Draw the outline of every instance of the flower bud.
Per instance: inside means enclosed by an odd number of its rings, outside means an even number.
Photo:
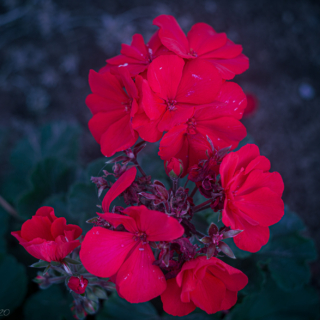
[[[76,293],[79,294],[83,294],[85,291],[88,284],[88,280],[82,276],[80,277],[81,278],[72,276],[70,278],[68,282],[68,287]]]
[[[183,169],[183,164],[182,160],[172,157],[169,161],[165,161],[165,170],[167,175],[172,179],[178,179],[183,173],[184,167]]]

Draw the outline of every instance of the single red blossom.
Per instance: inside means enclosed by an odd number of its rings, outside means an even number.
[[[153,121],[153,125],[150,129],[154,131],[161,132],[170,130],[175,125],[186,122],[192,115],[194,111],[194,107],[199,107],[206,106],[214,101],[219,92],[222,83],[222,79],[217,70],[212,64],[202,60],[196,60],[185,63],[183,59],[175,55],[164,55],[155,59],[148,68],[147,79],[142,81],[142,106],[148,118]],[[141,137],[145,140],[150,142],[150,132],[144,137],[137,127],[137,120],[136,118],[134,126],[139,132]],[[146,124],[141,122],[140,127]]]
[[[230,309],[237,302],[237,292],[245,287],[248,282],[248,277],[239,270],[232,267],[215,257],[208,259],[204,256],[200,256],[185,263],[176,278],[167,280],[167,288],[161,296],[164,311],[175,316],[183,316],[193,312],[197,306],[209,314],[212,314],[222,310]]]
[[[207,158],[207,152],[212,149],[208,141],[207,137],[211,140],[214,147],[219,150],[228,147],[232,149],[236,148],[238,144],[246,135],[246,130],[243,124],[239,121],[246,106],[246,98],[240,86],[232,82],[224,82],[216,99],[209,107],[196,108],[192,116],[188,121],[182,124],[175,126],[164,135],[160,143],[160,148],[159,155],[163,160],[167,160],[173,157],[180,158],[183,162],[185,167],[189,168],[202,160]]]
[[[255,252],[259,251],[261,247],[267,243],[269,238],[269,229],[268,227],[278,222],[282,217],[284,213],[284,204],[281,198],[284,188],[283,180],[278,172],[269,172],[270,168],[270,161],[265,157],[260,155],[258,147],[249,143],[236,152],[229,153],[223,160],[220,167],[221,183],[225,194],[224,208],[222,212],[222,220],[225,226],[229,226],[232,230],[244,230],[234,240],[235,244],[241,249],[251,252]]]
[[[101,74],[91,70],[89,74],[89,82],[92,93],[86,99],[86,103],[93,115],[92,119],[89,122],[89,128],[94,138],[100,145],[101,151],[105,156],[109,157],[120,151],[127,149],[133,145],[138,140],[138,133],[132,127],[131,121],[138,108],[138,102],[139,96],[137,88],[130,76],[127,70],[121,69],[117,77],[109,72]]]
[[[154,19],[153,23],[159,27],[159,37],[163,45],[179,56],[185,59],[198,59],[207,60],[217,68],[223,78],[229,80],[233,78],[236,74],[240,74],[249,68],[249,59],[242,53],[242,46],[234,44],[231,40],[228,39],[225,33],[217,33],[210,25],[203,23],[198,23],[193,26],[186,36],[173,16],[167,15],[161,15]]]
[[[83,294],[85,291],[89,281],[81,275],[80,277],[76,277],[74,276],[70,277],[70,278],[67,285],[68,285],[68,287],[76,293],[79,294]]]
[[[126,68],[129,72],[132,77],[133,77],[145,71],[148,67],[152,60],[162,54],[166,54],[168,51],[168,49],[162,45],[158,35],[158,30],[151,38],[147,44],[144,43],[144,40],[141,34],[137,34],[133,35],[131,45],[122,44],[121,54],[117,56],[107,60],[107,66],[100,72],[104,72],[107,70],[111,70],[115,68]]]
[[[57,218],[54,213],[54,208],[45,206],[38,209],[35,215],[30,219],[23,223],[20,231],[11,232],[11,233],[25,249],[30,254],[34,257],[48,262],[55,261],[61,261],[78,246],[80,245],[80,241],[76,239],[82,234],[82,229],[76,225],[66,224],[66,219],[62,217]]]
[[[110,213],[98,214],[115,227],[122,225],[128,232],[113,231],[99,227],[94,227],[87,233],[81,247],[80,256],[82,262],[85,268],[91,273],[100,277],[113,277],[119,295],[131,303],[138,303],[147,301],[160,295],[166,289],[166,283],[164,275],[159,267],[152,264],[155,260],[153,253],[149,244],[150,241],[171,241],[182,236],[184,232],[183,227],[173,218],[168,216],[162,212],[150,210],[144,206],[128,207],[123,211],[124,215]]]
[[[164,165],[166,173],[170,178],[175,179],[179,178],[183,173],[184,171],[183,163],[182,160],[172,157],[169,161],[167,159],[164,163]]]

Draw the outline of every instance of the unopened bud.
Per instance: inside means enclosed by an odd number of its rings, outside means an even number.
[[[77,277],[71,276],[68,282],[68,287],[76,293],[79,294],[83,294],[85,291],[88,284],[88,280],[82,276],[81,277]]]
[[[169,161],[165,161],[165,169],[166,173],[171,179],[175,180],[179,178],[180,178],[183,173],[184,168],[183,167],[183,163],[181,159],[179,159],[172,157]]]

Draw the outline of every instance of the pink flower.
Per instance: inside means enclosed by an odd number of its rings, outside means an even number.
[[[202,160],[207,158],[206,151],[212,149],[207,140],[207,136],[210,138],[215,148],[220,149],[231,146],[231,149],[236,148],[238,144],[246,135],[246,130],[243,124],[239,121],[246,106],[246,99],[245,95],[239,86],[232,82],[225,82],[215,100],[209,107],[196,108],[192,116],[183,124],[175,126],[164,135],[160,143],[160,148],[159,155],[164,161],[174,157],[182,159],[185,168],[189,168]]]
[[[166,283],[165,278],[161,270],[158,266],[153,265],[155,259],[149,243],[151,241],[171,241],[178,238],[183,235],[184,231],[183,227],[173,218],[161,212],[149,210],[144,206],[138,206],[136,207],[129,207],[124,210],[125,215],[109,213],[100,214],[98,215],[116,227],[123,225],[127,232],[121,231],[113,231],[100,227],[95,227],[87,233],[81,247],[80,256],[82,262],[85,268],[91,273],[100,277],[109,277],[113,276],[119,294],[128,301],[132,303],[138,303],[147,301],[160,295],[166,289]]]
[[[128,69],[129,73],[133,77],[141,73],[147,69],[152,60],[161,54],[167,53],[168,51],[162,44],[160,40],[157,31],[151,38],[147,44],[144,43],[144,40],[141,34],[135,34],[132,38],[132,42],[130,46],[126,44],[122,44],[121,54],[117,56],[107,60],[108,65],[103,70],[110,70],[116,68],[124,68]]]
[[[197,306],[209,314],[212,314],[222,310],[226,310],[232,307],[237,302],[237,292],[245,287],[248,282],[247,276],[240,271],[230,266],[219,259],[214,257],[208,259],[204,256],[200,256],[192,260],[185,262],[180,272],[176,278],[167,280],[167,288],[161,296],[163,304],[164,311],[175,316],[183,316],[193,312]]]
[[[38,209],[35,215],[30,219],[23,223],[21,231],[12,232],[12,234],[26,250],[31,255],[38,259],[44,260],[48,262],[55,261],[60,261],[62,260],[77,247],[80,245],[80,241],[76,239],[82,234],[82,229],[76,225],[66,225],[66,219],[62,217],[58,218],[54,215],[54,208],[45,206]]]
[[[225,195],[224,208],[222,212],[222,220],[224,224],[234,230],[238,229],[244,231],[234,238],[235,243],[240,249],[252,252],[256,252],[269,241],[269,229],[268,227],[278,222],[282,217],[284,213],[284,205],[281,199],[284,187],[283,181],[279,173],[276,172],[270,173],[270,161],[265,157],[260,155],[258,147],[249,143],[236,152],[229,153],[223,160],[220,167],[221,182]]]
[[[85,291],[89,281],[81,275],[81,277],[76,277],[74,276],[70,277],[69,281],[68,282],[68,287],[76,293],[79,294],[83,294]]]
[[[94,138],[101,145],[101,151],[104,155],[109,157],[113,155],[118,151],[122,151],[132,146],[138,140],[138,133],[132,127],[131,120],[138,108],[138,91],[127,70],[121,69],[116,77],[109,72],[101,74],[91,70],[89,76],[89,81],[90,87],[93,93],[88,96],[86,100],[87,105],[93,114],[92,118],[89,122],[89,128]]]
[[[173,16],[167,15],[161,15],[154,19],[153,23],[159,27],[159,37],[163,45],[179,56],[185,59],[199,59],[206,60],[213,64],[219,71],[223,79],[231,80],[236,74],[240,74],[249,68],[249,61],[247,57],[241,53],[242,51],[242,46],[234,44],[231,40],[227,39],[226,33],[216,33],[212,27],[204,23],[198,23],[194,25],[186,36]]]

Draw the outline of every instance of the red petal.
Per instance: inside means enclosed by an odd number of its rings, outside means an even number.
[[[87,271],[99,277],[109,277],[116,273],[133,247],[137,245],[137,243],[133,238],[131,233],[113,231],[100,227],[93,227],[86,235],[81,245],[80,258]]]
[[[124,110],[121,110],[117,109],[109,112],[98,113],[93,116],[88,123],[89,129],[95,140],[100,144],[100,141],[102,136],[108,129],[111,125],[115,123],[123,117],[125,113]]]
[[[256,190],[248,194],[242,195],[237,195],[232,203],[236,206],[247,215],[256,221],[261,225],[266,227],[274,224],[278,222],[282,217],[284,213],[284,204],[279,195],[269,189],[270,188],[263,187]]]
[[[187,125],[183,124],[184,125],[180,125],[176,126],[164,135],[160,143],[159,153],[158,153],[163,160],[168,160],[176,155],[181,149],[184,143],[185,138],[186,140],[186,135]]]
[[[136,247],[125,262],[118,271],[116,279],[116,283],[119,288],[119,293],[123,298],[132,303],[139,303],[148,301],[160,295],[166,289],[166,280],[160,268],[152,264],[155,260],[153,253],[149,245],[140,243],[140,245]]]
[[[239,161],[239,157],[238,152],[232,152],[225,156],[220,166],[219,172],[220,172],[221,177],[221,181],[222,187],[226,189],[230,180],[233,178]]]
[[[205,23],[198,23],[193,25],[191,29],[188,33],[187,37],[189,41],[190,50],[195,52],[199,56],[211,51],[218,49],[226,44],[227,38],[225,33],[216,33],[214,29],[209,25]]]
[[[101,151],[105,156],[110,157],[119,151],[122,151],[129,148],[134,145],[138,138],[138,133],[132,129],[130,121],[131,121],[129,113],[127,115],[118,120],[115,124],[114,122],[101,137],[100,142],[101,147]]]
[[[219,278],[225,285],[228,290],[235,291],[239,291],[243,289],[248,283],[248,278],[244,273],[237,269],[229,265],[221,260],[217,258],[214,257],[209,260],[211,260],[211,264],[208,268],[207,270],[212,273],[215,277]]]
[[[103,97],[108,100],[119,101],[119,103],[128,101],[128,97],[122,87],[122,85],[116,77],[110,73],[105,73],[101,74],[94,71],[90,69],[89,77],[89,81],[90,87],[93,93]]]
[[[210,314],[216,313],[216,312],[221,310],[221,306],[226,294],[226,288],[223,282],[217,278],[207,272],[202,280],[198,282],[197,286],[195,290],[191,292],[190,296],[195,305]]]
[[[134,233],[138,231],[137,225],[133,218],[126,216],[118,214],[112,213],[108,213],[100,214],[102,213],[97,213],[100,217],[104,219],[114,226],[115,228],[120,225],[122,224],[126,230],[130,232],[130,233]]]
[[[140,34],[134,34],[132,38],[132,41],[130,46],[125,44],[122,44],[121,54],[135,59],[139,61],[146,61],[148,54],[145,43],[144,42],[143,36]]]
[[[173,55],[162,55],[155,59],[150,65],[148,69],[148,82],[152,90],[159,95],[162,99],[167,100],[171,100],[176,98],[177,93],[177,89],[179,85],[181,78],[184,65],[185,64],[183,59],[177,56]]]
[[[166,106],[163,99],[160,98],[155,94],[151,91],[149,84],[147,80],[143,80],[142,85],[142,100],[141,104],[143,109],[148,117],[151,119],[149,120],[154,120],[158,119],[159,122],[161,116],[162,116],[166,109]]]
[[[176,125],[187,122],[192,116],[194,112],[194,108],[193,107],[185,108],[178,106],[180,105],[175,105],[175,110],[170,111],[172,110],[167,109],[165,113],[163,115],[160,121],[159,120],[158,128],[161,132],[166,131],[168,131]]]
[[[196,105],[207,104],[214,101],[220,89],[222,84],[222,80],[220,74],[216,68],[210,63],[201,59],[197,59],[192,61],[188,61],[184,68],[180,84],[178,88],[177,93],[176,99],[179,103],[196,104]]]
[[[134,218],[137,224],[138,229],[146,233],[148,241],[171,241],[178,238],[182,236],[184,232],[184,229],[177,220],[169,216],[162,212],[147,209],[145,206],[138,206],[136,207],[130,207],[125,209],[124,212]]]
[[[207,53],[201,57],[207,59],[211,58],[218,59],[231,59],[236,57],[240,55],[242,51],[242,47],[243,46],[234,44],[231,40],[228,39],[223,46],[222,46],[218,49]]]
[[[160,28],[159,33],[159,37],[163,45],[167,47],[171,51],[184,58],[192,58],[192,56],[188,55],[189,51],[189,46],[187,38],[174,17],[169,15],[161,15],[153,20],[153,24]]]
[[[253,253],[259,251],[263,245],[264,245],[268,242],[270,234],[269,228],[267,227],[258,226],[254,226],[250,224],[245,221],[241,221],[244,227],[244,231],[242,232],[234,238],[234,243],[235,241],[236,246],[242,250],[248,251]]]
[[[32,217],[33,218],[24,222],[21,228],[21,237],[27,241],[29,241],[38,238],[44,239],[50,241],[54,240],[54,239],[51,234],[51,222],[47,216],[41,216],[37,215]]]
[[[190,313],[195,310],[196,307],[192,301],[188,303],[186,303],[182,302],[180,297],[181,295],[181,288],[177,285],[175,277],[174,279],[167,280],[167,286],[166,290],[162,293],[161,298],[163,305],[163,307],[164,311],[171,315],[181,317],[186,315]]]
[[[35,215],[38,216],[48,217],[51,222],[52,222],[57,219],[57,218],[54,213],[54,209],[52,207],[46,206],[42,206],[36,211]]]
[[[108,212],[110,207],[111,202],[116,198],[131,185],[135,178],[137,173],[137,168],[133,167],[124,172],[120,177],[112,186],[105,196],[102,203],[102,208],[104,212]]]
[[[239,142],[247,136],[246,129],[242,123],[238,120],[234,118],[228,117],[223,117],[215,119],[212,119],[210,113],[210,108],[203,108],[205,109],[196,110],[195,116],[197,123],[196,130],[204,136],[208,135],[212,142],[214,146],[218,149],[231,146],[232,149],[236,148]]]
[[[223,60],[225,59],[209,59],[206,61],[210,61],[219,71],[223,79],[229,80],[233,78],[236,74],[240,74],[247,70],[249,67],[249,60],[245,55],[241,54],[235,58],[231,59]]]
[[[221,306],[221,310],[227,310],[229,309],[236,304],[237,300],[237,292],[235,291],[231,291],[227,289],[226,292],[226,294]]]
[[[224,82],[222,86],[218,96],[217,95],[216,101],[222,102],[224,104],[220,104],[212,108],[217,117],[226,116],[231,116],[237,119],[241,119],[245,108],[246,108],[246,96],[239,85],[233,82]]]

